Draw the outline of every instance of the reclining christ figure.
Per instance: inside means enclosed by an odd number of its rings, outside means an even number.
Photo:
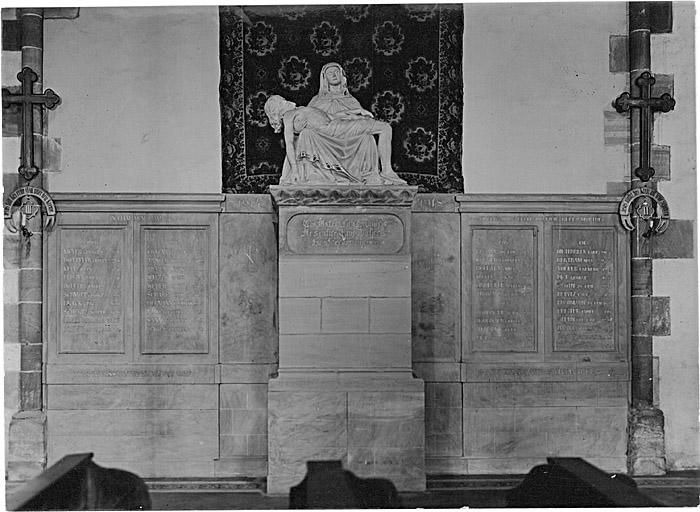
[[[375,119],[364,109],[350,109],[331,115],[315,107],[297,107],[295,103],[286,100],[280,96],[272,95],[263,107],[273,129],[278,133],[284,128],[286,154],[280,185],[301,184],[329,184],[404,185],[404,181],[395,174],[391,166],[391,128],[389,124]],[[379,136],[379,145],[367,144],[366,137]],[[377,163],[381,161],[381,171]]]

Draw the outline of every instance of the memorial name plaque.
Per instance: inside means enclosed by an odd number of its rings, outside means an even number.
[[[124,228],[95,228],[81,227],[77,229],[64,228],[60,232],[60,315],[59,353],[125,353],[125,316],[122,275],[122,263],[124,259]]]
[[[615,336],[615,290],[616,282],[613,264],[614,260],[614,228],[589,229],[555,228],[553,232],[553,311],[554,351],[607,351],[616,349]]]
[[[142,232],[141,279],[141,298],[142,324],[141,349],[143,354],[196,354],[209,352],[208,296],[209,266],[207,252],[209,246],[208,231],[202,228],[166,228],[144,227]]]
[[[536,331],[536,300],[535,296],[536,276],[536,232],[533,227],[515,228],[500,228],[491,227],[472,229],[471,331],[472,351],[484,351],[533,352],[537,350]]]
[[[301,254],[395,254],[400,252],[404,244],[404,225],[397,215],[386,214],[298,214],[290,218],[287,225],[287,243],[291,252]]]

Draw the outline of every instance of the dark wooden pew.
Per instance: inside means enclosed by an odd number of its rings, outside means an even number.
[[[290,489],[290,509],[339,509],[401,508],[401,502],[396,488],[392,482],[386,479],[376,478],[359,478],[349,471],[343,470],[341,461],[307,461],[307,473],[303,481]]]
[[[141,478],[134,474],[126,471],[101,467],[92,461],[93,453],[69,454],[33,479],[29,481],[7,498],[7,510],[150,510],[151,502],[147,487]]]
[[[531,507],[551,508],[562,507],[657,507],[663,505],[641,493],[633,479],[623,474],[609,474],[580,458],[558,457],[550,457],[547,464],[534,467],[519,486],[509,491],[507,495],[508,507],[524,508]]]

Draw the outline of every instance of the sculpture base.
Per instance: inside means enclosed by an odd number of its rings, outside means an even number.
[[[410,234],[411,206],[417,187],[380,188],[345,186],[319,187],[270,187],[279,209],[279,377],[268,382],[268,493],[285,493],[304,478],[307,461],[338,460],[358,477],[379,477],[391,480],[399,491],[425,491],[425,413],[423,381],[412,377],[411,346],[411,267]]]

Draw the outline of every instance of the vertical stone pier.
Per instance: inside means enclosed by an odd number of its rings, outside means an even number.
[[[279,210],[279,375],[268,383],[268,494],[283,494],[303,479],[308,460],[342,460],[343,466],[361,477],[389,478],[400,491],[425,491],[424,381],[413,377],[411,355],[411,207],[418,187],[398,186],[380,188],[334,185],[321,187],[269,187]]]

